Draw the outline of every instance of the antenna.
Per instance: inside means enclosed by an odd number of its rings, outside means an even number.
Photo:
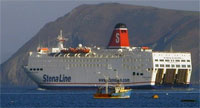
[[[173,48],[171,43],[170,50],[170,52],[173,52]]]
[[[38,42],[37,51],[41,48],[40,41],[40,36],[38,36]]]
[[[108,94],[108,83],[109,77],[104,75],[104,73],[102,74],[105,79],[105,85],[106,89],[104,90],[106,90],[106,94]],[[101,74],[101,72],[96,72],[99,74]]]
[[[58,42],[58,47],[60,51],[65,48],[64,47],[63,45],[65,40],[66,42],[68,39],[63,37],[62,32],[62,30],[60,30],[60,33],[57,38]]]
[[[118,85],[120,85],[120,79],[119,78],[118,71],[116,71],[116,77]]]
[[[47,41],[47,46],[49,49],[49,36],[48,34]]]
[[[60,30],[60,35],[62,38],[62,30]]]

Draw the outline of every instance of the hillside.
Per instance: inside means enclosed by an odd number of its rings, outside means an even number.
[[[84,45],[91,46],[95,45],[97,46],[106,47],[110,38],[113,28],[115,24],[121,22],[126,24],[128,28],[130,41],[131,46],[149,46],[158,51],[168,50],[172,44],[174,51],[187,51],[192,53],[193,72],[192,77],[192,83],[199,80],[198,66],[199,34],[199,12],[182,11],[162,9],[158,8],[150,7],[137,6],[121,4],[113,3],[108,4],[88,5],[82,5],[74,9],[69,13],[64,16],[59,18],[55,21],[47,23],[37,34],[15,53],[11,58],[1,65],[1,73],[0,73],[2,84],[26,85],[30,85],[34,83],[28,78],[23,69],[22,66],[27,64],[28,51],[35,51],[39,44],[43,46],[55,47],[57,43],[56,38],[61,28],[63,31],[63,35],[69,39],[65,46],[77,46],[77,44],[81,43]]]

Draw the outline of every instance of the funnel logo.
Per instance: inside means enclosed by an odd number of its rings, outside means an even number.
[[[110,39],[110,41],[108,45],[108,48],[125,48],[129,47],[128,31],[128,29],[127,29],[125,24],[119,23],[115,26],[115,27],[113,31],[112,35]]]
[[[116,33],[116,37],[115,42],[118,43],[119,43],[120,39],[119,41],[119,33]]]

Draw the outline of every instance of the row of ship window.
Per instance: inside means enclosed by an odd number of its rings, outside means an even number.
[[[99,67],[108,66],[108,64],[70,64],[67,66],[72,67]]]
[[[121,61],[126,62],[131,62],[144,61],[150,61],[152,59],[146,58],[147,59],[137,58],[133,59],[135,58],[127,58],[129,59],[124,59]]]
[[[133,76],[137,75],[137,76],[141,75],[139,76],[143,76],[143,73],[139,73],[133,72]]]
[[[112,67],[112,65],[108,64],[70,64],[67,66],[72,67],[108,67],[110,70]],[[144,65],[138,66],[131,66],[124,64],[123,63],[122,67],[128,69],[137,69],[142,68],[140,67]]]
[[[174,62],[187,62],[185,61],[190,62],[190,60],[170,60],[158,59],[160,60],[156,59],[154,60],[156,61],[165,62],[163,61],[167,62],[171,62],[169,61]]]
[[[142,67],[146,64],[141,64],[137,66],[131,66],[126,64],[122,64],[122,68],[125,69],[141,69],[141,67]],[[147,71],[152,71],[154,69],[152,68],[147,68]]]
[[[177,57],[184,56],[189,56],[185,54],[183,54],[179,55],[181,54],[176,54],[174,55],[173,53],[173,56],[179,56]],[[164,55],[162,54],[158,54],[158,56],[170,56],[170,54]],[[154,56],[157,56],[155,53]]]
[[[102,62],[102,61],[106,62],[109,60],[107,59],[100,59],[102,60],[98,59],[65,59],[61,60],[56,60],[56,61],[63,62]],[[42,60],[45,62],[56,62],[52,60],[51,60]]]
[[[186,68],[186,66],[189,68],[192,66],[190,65],[177,65],[171,64],[171,67],[181,67]],[[162,64],[158,65],[160,64],[155,64],[155,67],[160,67],[158,66],[163,67],[170,67],[170,64],[165,64],[167,65]]]
[[[108,59],[102,59],[104,60],[100,59],[102,60],[98,59],[63,59],[65,60],[60,60],[60,62],[108,62]],[[123,62],[131,62],[144,61],[150,61],[150,59],[135,59],[132,58],[128,59],[122,59]],[[45,62],[54,62],[51,60],[42,60]]]
[[[30,68],[30,71],[43,71],[43,68]]]
[[[112,65],[110,64],[69,64],[65,66],[68,67],[107,67],[109,69],[113,68],[112,67]],[[139,69],[145,65],[143,64],[136,66],[130,66],[126,64],[122,64],[122,68],[125,69]],[[149,71],[152,69],[148,68],[148,72]],[[56,65],[52,65],[52,67],[54,66]],[[59,66],[58,64],[57,66]]]
[[[140,69],[142,67],[140,66],[131,66],[123,64],[122,68],[123,66],[123,69]]]

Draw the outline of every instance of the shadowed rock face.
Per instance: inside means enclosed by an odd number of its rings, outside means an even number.
[[[199,12],[182,11],[162,9],[150,7],[135,6],[131,5],[118,4],[112,3],[114,4],[83,5],[82,5],[74,9],[69,13],[64,16],[57,19],[56,21],[47,23],[37,34],[15,53],[11,58],[1,65],[1,80],[3,84],[26,85],[30,85],[35,84],[27,76],[23,70],[22,66],[27,64],[28,52],[31,51],[35,51],[39,44],[43,46],[55,47],[57,43],[56,40],[57,35],[60,29],[64,30],[62,34],[70,40],[64,45],[68,47],[70,46],[74,47],[81,43],[84,45],[91,46],[95,45],[97,46],[106,47],[109,41],[112,31],[116,24],[120,22],[126,24],[129,31],[129,38],[131,46],[149,46],[156,50],[162,51],[163,50],[169,50],[172,44],[174,51],[187,51],[192,52],[193,72],[191,81],[198,81],[199,74],[198,73],[198,59],[199,39],[198,41],[199,35]]]

